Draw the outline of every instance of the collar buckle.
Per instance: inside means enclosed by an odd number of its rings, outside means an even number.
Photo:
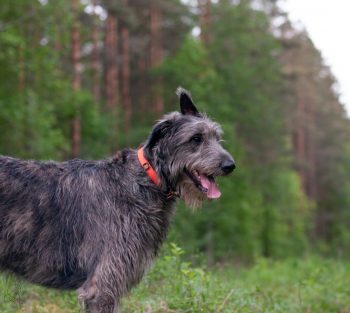
[[[149,170],[150,166],[149,163],[146,163],[142,164],[142,166],[143,167],[145,171]]]

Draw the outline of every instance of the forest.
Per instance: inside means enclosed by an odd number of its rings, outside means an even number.
[[[348,312],[350,292],[346,279],[350,279],[350,121],[339,96],[337,81],[305,29],[295,26],[276,0],[205,0],[191,1],[169,0],[32,0],[2,0],[0,6],[0,154],[27,159],[54,160],[107,158],[123,147],[137,148],[146,138],[154,122],[167,112],[178,110],[178,102],[175,92],[178,85],[190,90],[197,107],[222,125],[224,132],[224,146],[235,158],[237,168],[232,176],[219,180],[222,198],[206,203],[202,209],[193,211],[179,203],[166,246],[157,264],[144,283],[127,302],[131,312]],[[66,307],[60,311],[60,301],[72,302],[70,295],[55,294],[50,301],[36,311],[24,310],[21,302],[10,301],[0,306],[1,312],[78,312],[73,302],[71,311]],[[276,275],[268,268],[277,263],[275,270],[291,284],[301,285],[306,299],[293,307],[294,299],[288,299],[288,293],[300,294],[300,290],[288,291],[270,279]],[[256,290],[254,303],[238,301],[252,297],[246,283],[256,287],[265,283],[274,290],[283,290],[279,296],[273,294],[270,299],[283,299],[281,303],[270,301],[268,292]],[[13,288],[12,300],[20,288],[25,295],[29,293],[27,284],[23,287],[5,277],[0,280],[0,304],[2,290]],[[167,301],[156,290],[158,282],[172,279],[180,286],[164,287],[163,291],[170,293]],[[226,275],[237,278],[237,289],[223,287]],[[210,283],[221,287],[221,293],[210,288],[210,295],[197,288]],[[154,302],[137,303],[151,294],[154,293]],[[331,296],[324,286],[339,284]],[[301,272],[314,278],[303,285]],[[34,291],[46,298],[46,291]],[[325,275],[328,271],[338,282]]]

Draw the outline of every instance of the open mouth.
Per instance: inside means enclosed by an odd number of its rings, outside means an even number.
[[[219,198],[221,196],[221,192],[220,192],[213,176],[204,174],[197,171],[189,172],[188,170],[184,170],[187,175],[193,182],[198,189],[205,194],[208,198],[213,199]]]

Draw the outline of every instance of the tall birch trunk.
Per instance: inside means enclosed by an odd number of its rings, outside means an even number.
[[[73,71],[72,87],[75,92],[79,91],[81,87],[81,83],[80,66],[81,68],[80,59],[81,56],[80,51],[80,37],[78,19],[78,10],[79,0],[71,0],[71,4],[74,16],[73,24],[71,30],[71,60]],[[71,151],[72,157],[76,157],[80,154],[81,138],[81,128],[80,113],[78,108],[71,122]]]

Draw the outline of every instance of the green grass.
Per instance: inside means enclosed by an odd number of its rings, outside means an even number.
[[[264,259],[259,260],[253,267],[247,268],[226,265],[222,267],[209,270],[193,267],[188,263],[181,261],[182,250],[175,245],[171,245],[166,254],[160,257],[150,273],[145,278],[141,284],[123,302],[123,313],[140,312],[150,313],[161,312],[171,313],[180,312],[209,312],[222,313],[226,312],[255,313],[299,312],[308,313],[350,313],[350,262],[334,260],[326,260],[316,257],[304,259],[276,261],[271,261]],[[22,312],[27,313],[80,313],[74,293],[63,293],[18,282],[3,275],[0,279],[0,313]]]

